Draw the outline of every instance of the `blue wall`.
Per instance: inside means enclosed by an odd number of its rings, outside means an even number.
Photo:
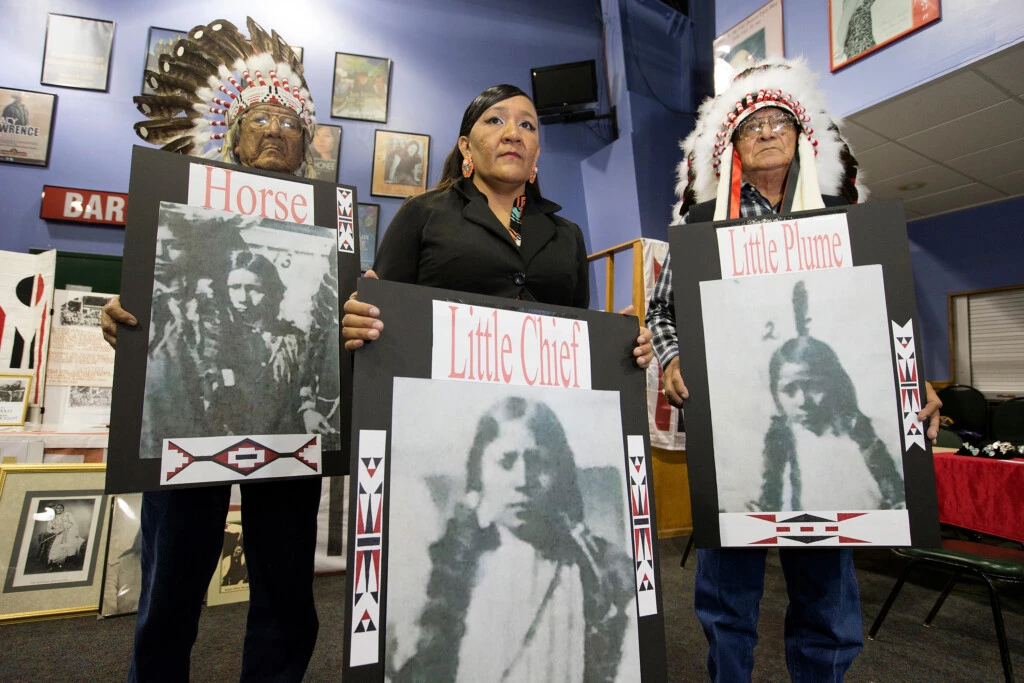
[[[804,56],[812,70],[821,75],[821,84],[834,115],[845,117],[1016,43],[1024,39],[1024,2],[1017,0],[941,0],[941,19],[859,60],[835,73],[830,73],[828,26],[828,3],[823,0],[785,0],[782,6],[786,57]],[[716,35],[723,33],[762,6],[766,0],[717,0],[716,4]]]
[[[49,168],[0,164],[0,250],[25,251],[32,247],[115,254],[122,252],[123,230],[52,222],[38,219],[42,185],[127,192],[131,147],[138,142],[131,125],[141,118],[130,99],[140,91],[149,26],[184,30],[223,17],[243,28],[247,13],[268,30],[274,28],[291,43],[303,47],[306,77],[322,122],[343,126],[340,181],[357,186],[360,201],[381,203],[383,226],[389,223],[402,200],[369,195],[375,128],[430,134],[429,185],[437,181],[443,160],[455,141],[464,106],[484,88],[505,81],[530,90],[530,67],[600,58],[602,25],[597,0],[510,3],[499,0],[373,0],[224,2],[216,5],[195,0],[50,0],[43,2],[0,0],[0,61],[6,68],[2,86],[55,93],[59,97]],[[47,11],[116,21],[109,92],[94,92],[39,85]],[[393,59],[389,118],[386,124],[336,119],[329,117],[334,55],[337,51],[386,57]],[[562,215],[580,224],[589,236],[580,162],[604,144],[579,126],[553,126],[542,129],[540,167],[545,193],[563,205]]]
[[[947,297],[949,293],[1024,284],[1024,228],[1021,221],[1024,214],[1024,196],[953,213],[917,220],[908,225],[915,287],[927,377],[934,380],[950,380],[949,331]]]

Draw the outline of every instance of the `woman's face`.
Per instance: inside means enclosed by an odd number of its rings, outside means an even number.
[[[56,514],[61,514],[65,511],[63,510],[65,509],[63,505],[58,503],[54,506],[54,510]]]
[[[471,156],[475,165],[474,178],[490,184],[524,186],[530,176],[539,156],[540,149],[537,114],[531,101],[523,96],[516,96],[497,103],[485,111],[472,127],[469,136],[460,137],[459,146],[463,156]]]
[[[530,502],[528,490],[528,467],[535,463],[538,448],[532,432],[523,420],[501,423],[499,436],[485,448],[481,460],[481,475],[482,481],[481,500],[477,512],[479,523],[485,527],[496,521],[512,531],[523,525]]]
[[[783,363],[779,372],[777,395],[785,415],[790,422],[797,423],[817,433],[820,427],[828,423],[824,402],[828,389],[823,378],[809,372],[805,365],[796,363]]]
[[[251,313],[256,310],[265,299],[265,295],[261,278],[253,272],[243,269],[230,270],[227,281],[227,288],[230,302],[233,309],[240,313]]]

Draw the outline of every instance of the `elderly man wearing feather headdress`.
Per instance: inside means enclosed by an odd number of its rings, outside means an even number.
[[[675,223],[699,222],[795,212],[853,203],[866,198],[866,189],[857,182],[857,164],[815,85],[815,77],[801,60],[764,63],[741,72],[726,91],[702,103],[694,131],[682,144],[685,157],[680,167]],[[840,681],[863,645],[859,593],[850,549],[784,549],[778,551],[791,601],[785,619],[785,651],[792,680]],[[695,608],[710,646],[706,662],[712,681],[751,681],[757,635],[758,606],[764,587],[765,549],[699,549],[695,581]],[[652,295],[646,319],[664,375],[664,395],[679,408],[690,395],[680,374],[670,259],[666,259]],[[940,403],[931,386],[927,384],[928,402],[918,416],[929,421],[928,438],[936,438]]]
[[[315,128],[314,107],[303,80],[301,63],[275,31],[269,34],[248,18],[249,40],[224,19],[195,28],[159,60],[159,72],[147,72],[146,79],[157,94],[134,98],[140,111],[149,118],[134,126],[140,137],[169,151],[190,154],[264,170],[314,177],[310,142]],[[251,593],[242,660],[242,680],[301,681],[315,645],[318,628],[312,586],[320,480],[241,484],[246,533],[244,541]],[[203,597],[220,556],[231,487],[221,486],[144,493],[141,516],[142,550],[142,585],[129,680],[187,680]],[[165,374],[166,378],[203,376],[203,364],[217,364],[216,351],[194,345],[202,321],[181,321],[162,330],[164,347],[177,350],[174,362],[196,366]],[[114,298],[103,310],[102,329],[110,345],[116,344],[117,324],[136,325],[135,319]],[[197,309],[195,287],[174,287],[162,301],[167,311]],[[317,397],[304,393],[304,413],[316,416]],[[326,303],[337,284],[328,275],[320,290]],[[337,378],[320,378],[309,385],[337,388]],[[308,429],[324,427],[315,418]],[[313,318],[327,322],[316,309]]]

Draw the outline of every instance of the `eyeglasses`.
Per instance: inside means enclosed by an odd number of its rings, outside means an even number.
[[[286,114],[276,114],[265,112],[255,112],[245,118],[243,122],[247,125],[255,129],[263,129],[269,127],[272,121],[276,120],[281,130],[286,133],[296,134],[302,131],[302,123],[299,118]]]
[[[778,114],[772,116],[761,118],[752,118],[742,124],[737,130],[737,137],[742,140],[749,139],[760,135],[764,124],[767,123],[770,129],[774,133],[788,132],[794,129],[795,125],[794,119],[789,114]]]

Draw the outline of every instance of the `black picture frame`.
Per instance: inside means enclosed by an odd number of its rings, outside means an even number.
[[[56,94],[12,88],[0,87],[0,104],[3,108],[0,113],[5,121],[0,133],[0,162],[46,167],[49,162],[58,97]],[[38,116],[39,111],[45,112],[42,117]]]
[[[337,182],[343,131],[342,127],[338,125],[326,124],[317,122],[311,146],[316,179],[329,182]]]
[[[133,150],[121,291],[123,307],[137,315],[138,327],[119,329],[118,344],[124,350],[115,360],[111,422],[114,427],[109,436],[107,488],[110,493],[129,493],[149,490],[214,485],[213,479],[175,484],[165,477],[160,456],[140,457],[149,356],[149,327],[152,322],[155,259],[162,203],[202,205],[190,202],[190,182],[198,177],[215,178],[210,188],[221,202],[236,195],[222,190],[230,172],[231,187],[259,187],[259,182],[312,198],[300,206],[318,229],[328,228],[337,238],[337,309],[353,290],[359,270],[358,249],[358,229],[355,223],[356,191],[353,187],[225,164],[136,146]],[[321,466],[301,475],[308,477],[347,475],[348,463],[348,434],[351,409],[351,368],[344,358],[338,321],[339,392],[336,405],[330,406],[340,421],[333,448],[324,436]],[[238,472],[224,469],[225,481],[238,481]],[[242,196],[244,201],[263,196],[262,192]],[[313,288],[306,301],[324,289]],[[270,473],[259,480],[280,478]],[[237,205],[229,205],[228,212],[233,212]],[[275,205],[267,201],[268,211]],[[273,198],[273,190],[265,195]]]
[[[179,30],[156,27],[150,27],[148,32],[146,56],[143,68],[141,95],[151,95],[156,94],[155,90],[150,86],[146,78],[146,72],[159,72],[159,59],[162,54],[169,54],[178,40],[187,37],[188,32]]]
[[[372,268],[375,257],[380,231],[379,227],[380,217],[380,204],[374,203],[358,203],[358,209],[360,248],[360,260],[362,273]]]
[[[504,401],[521,392],[535,404],[551,399],[552,415],[565,424],[566,446],[548,451],[550,458],[575,472],[576,482],[588,481],[584,471],[599,469],[614,482],[601,490],[608,495],[593,495],[595,489],[578,485],[584,513],[576,527],[579,538],[597,538],[587,505],[606,506],[621,511],[606,515],[625,536],[606,535],[600,545],[608,551],[601,568],[611,571],[623,554],[628,575],[616,590],[625,592],[626,601],[618,606],[623,620],[636,619],[636,642],[618,641],[624,649],[605,648],[619,666],[626,662],[639,668],[635,680],[665,680],[667,673],[648,427],[645,404],[645,373],[636,367],[627,351],[634,346],[639,324],[635,317],[444,290],[366,278],[358,282],[360,298],[388,311],[387,333],[355,353],[353,391],[360,399],[353,408],[343,678],[354,683],[384,680],[391,634],[388,621],[399,607],[406,613],[394,622],[401,627],[415,621],[399,590],[422,594],[398,573],[416,567],[417,579],[424,579],[433,561],[390,563],[396,547],[417,546],[423,553],[436,538],[390,521],[399,514],[442,522],[435,528],[446,528],[433,494],[408,497],[394,491],[398,481],[413,482],[439,492],[440,472],[457,472],[458,481],[468,481],[465,450],[456,455],[451,450],[468,444],[486,406],[473,399],[496,390]],[[589,363],[579,363],[590,375],[574,388],[526,386],[519,380],[505,385],[492,381],[459,381],[437,376],[432,369],[435,358],[447,358],[444,336],[448,321],[439,322],[435,312],[451,307],[487,318],[544,321],[545,329],[580,330],[579,344],[589,352]],[[581,422],[566,421],[566,415],[576,409],[590,426],[596,420],[586,408],[594,398],[610,402],[615,418],[601,422],[614,435],[592,449],[579,448]],[[456,594],[477,588],[472,568],[458,573],[459,587],[435,593],[444,610],[459,611],[464,603]],[[443,659],[447,666],[453,645],[445,642],[449,656],[416,658],[428,668],[411,676],[416,680],[454,679],[452,672],[431,669]],[[457,507],[464,494],[454,483],[441,497]],[[443,403],[453,420],[436,424],[433,407]],[[560,499],[574,499],[568,489],[553,487],[548,493]],[[612,465],[592,468],[593,458],[624,459]],[[497,661],[496,652],[482,649],[472,656]],[[615,644],[616,637],[600,625],[590,624]],[[409,443],[422,443],[426,451],[410,453]],[[444,449],[444,458],[426,455],[436,446]],[[563,550],[572,543],[552,530]],[[446,401],[433,401],[435,389],[447,397]],[[494,620],[512,617],[494,609]],[[402,464],[425,471],[422,478]],[[448,394],[454,391],[471,393],[471,398]],[[392,593],[399,595],[393,608],[388,602]],[[564,595],[557,591],[555,601],[563,605]],[[430,638],[403,640],[422,644]],[[485,480],[494,470],[483,467]],[[424,440],[426,424],[432,437]],[[564,376],[560,381],[576,386]]]
[[[379,129],[375,131],[371,186],[371,195],[387,197],[406,198],[419,195],[426,191],[428,184],[430,135],[424,134]],[[414,147],[412,154],[408,151]]]
[[[116,22],[61,14],[48,13],[47,28],[40,84],[53,86],[107,92],[109,88],[110,67]]]
[[[335,58],[331,105],[331,117],[385,123],[388,119],[392,65],[392,59],[337,52]]]
[[[793,547],[936,546],[940,543],[932,450],[915,415],[925,403],[920,348],[920,332],[902,203],[894,200],[783,215],[690,224],[669,229],[676,321],[686,321],[679,335],[680,369],[691,395],[686,404],[687,447],[695,542],[698,547]],[[837,481],[802,473],[795,454],[780,467],[776,443],[790,444],[795,452],[796,433],[833,434],[831,429],[813,424],[799,412],[787,416],[780,378],[789,362],[816,379],[826,363],[835,370],[824,400],[809,410],[825,415],[824,405],[851,420],[834,423],[836,442],[864,449],[847,430],[854,424],[876,435],[871,448],[903,465],[899,490],[906,502],[880,502],[876,507],[787,507],[784,501],[808,501],[808,494],[836,502],[865,491],[850,472]],[[773,249],[775,230],[791,236],[802,228],[810,242],[792,241],[796,248],[819,248],[813,225],[824,225],[823,218],[847,225],[848,236],[838,238],[845,258],[810,269],[793,254],[794,270],[777,265],[792,252]],[[839,335],[835,330],[850,330],[857,311],[874,326],[861,337]],[[754,272],[772,262],[779,272],[760,274],[739,269],[723,278],[723,264],[749,264]],[[861,292],[845,287],[856,270],[872,286]],[[791,350],[815,349],[817,361],[789,360]],[[776,474],[783,489],[781,510],[763,504],[775,499]],[[831,399],[836,387],[847,386],[841,414]],[[724,330],[730,330],[735,343],[723,343]],[[751,320],[745,331],[735,332],[742,320]],[[741,485],[729,487],[737,476],[745,477]],[[758,439],[736,437],[747,430]],[[872,469],[878,488],[886,487]],[[869,463],[867,451],[856,456]],[[715,299],[726,288],[733,293]]]

